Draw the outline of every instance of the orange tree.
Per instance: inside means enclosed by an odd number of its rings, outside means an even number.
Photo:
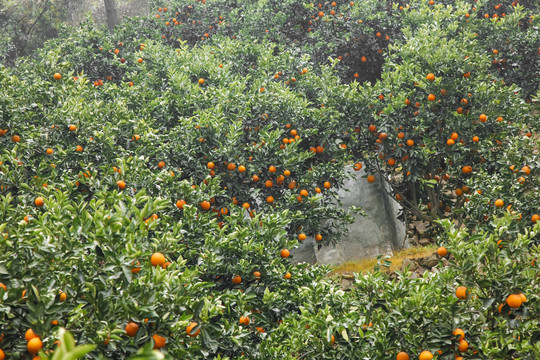
[[[538,237],[539,224],[529,233],[511,232],[502,245],[496,241],[515,220],[509,215],[502,218],[493,218],[490,227],[475,234],[453,228],[449,220],[443,220],[444,235],[438,241],[448,249],[450,260],[441,259],[435,272],[425,272],[422,277],[412,278],[409,270],[398,272],[395,280],[380,270],[386,266],[381,258],[379,269],[371,274],[357,275],[350,291],[345,292],[322,281],[317,288],[307,290],[304,294],[318,300],[305,304],[300,313],[291,314],[261,345],[265,357],[335,359],[347,357],[378,359],[422,359],[421,353],[428,352],[436,359],[476,358],[481,359],[537,358],[540,353],[538,342],[540,335],[537,325],[539,300],[535,285],[538,280],[538,245],[534,246],[534,237]],[[274,343],[282,344],[282,348],[275,348]]]
[[[429,221],[445,216],[462,217],[462,208],[473,192],[486,190],[479,183],[487,177],[502,176],[508,168],[506,158],[511,155],[518,161],[517,170],[528,163],[534,169],[535,160],[534,141],[522,141],[530,123],[529,108],[516,95],[517,85],[507,86],[500,80],[490,74],[490,56],[484,53],[473,32],[461,24],[461,18],[467,8],[456,9],[439,7],[427,13],[441,22],[438,28],[428,22],[415,30],[405,28],[404,33],[409,40],[402,45],[392,47],[380,82],[374,86],[361,88],[363,113],[358,114],[357,131],[351,140],[359,156],[365,156],[368,171],[383,175],[378,181],[388,181],[393,191],[392,195],[417,217]],[[405,23],[414,14],[404,11]]]

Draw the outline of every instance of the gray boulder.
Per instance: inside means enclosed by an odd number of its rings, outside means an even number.
[[[343,187],[338,193],[342,203],[342,207],[346,209],[352,206],[361,207],[366,216],[356,215],[354,223],[349,226],[349,232],[338,243],[325,245],[316,242],[308,238],[299,248],[292,250],[293,262],[303,262],[327,264],[341,264],[348,261],[374,257],[388,254],[396,250],[408,247],[408,242],[406,238],[406,226],[402,218],[400,205],[387,194],[388,186],[383,179],[376,177],[375,183],[368,183],[364,176],[366,175],[364,169],[357,172],[353,170],[352,166],[348,166],[346,170],[352,177],[346,181]]]

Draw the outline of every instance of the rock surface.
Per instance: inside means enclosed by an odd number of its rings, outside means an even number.
[[[390,253],[408,246],[408,242],[406,238],[406,226],[403,220],[403,216],[399,204],[387,195],[384,187],[386,184],[382,178],[376,178],[375,183],[369,183],[362,177],[366,175],[364,169],[357,172],[353,170],[352,166],[348,166],[347,171],[353,175],[352,179],[347,180],[338,194],[342,202],[342,207],[346,209],[352,206],[361,207],[366,216],[356,215],[354,223],[349,226],[349,232],[343,237],[339,243],[325,245],[316,243],[313,239],[306,239],[303,244],[292,252],[292,262],[303,262],[327,264],[341,264],[348,261],[374,257]]]

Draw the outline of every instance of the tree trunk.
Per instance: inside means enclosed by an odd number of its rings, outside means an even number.
[[[107,21],[107,25],[109,29],[110,32],[113,32],[115,27],[118,23],[119,22],[117,13],[116,2],[115,0],[104,0],[106,15]]]

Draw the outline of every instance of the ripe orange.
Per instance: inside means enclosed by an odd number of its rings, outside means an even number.
[[[429,94],[428,97],[428,101],[434,101],[436,100],[436,96],[433,94]]]
[[[315,238],[317,242],[318,241],[321,241],[322,239],[322,235],[320,234],[316,234]]]
[[[426,77],[427,80],[431,82],[433,82],[435,79],[435,75],[431,73],[429,73]]]
[[[200,328],[195,332],[193,332],[193,330],[198,324],[195,322],[191,322],[186,328],[186,332],[188,336],[192,337],[196,337],[200,332]]]
[[[139,329],[139,327],[136,323],[132,322],[130,322],[126,325],[125,330],[126,334],[130,337],[135,337]]]
[[[323,186],[325,187],[323,188],[329,189],[331,187],[331,183],[327,181],[325,181]]]
[[[83,152],[83,147],[81,145],[77,145],[76,148],[76,152]]]
[[[198,81],[198,82],[200,85],[204,84],[205,80],[202,78],[201,77]]]
[[[210,202],[206,201],[204,201],[200,203],[201,208],[204,210],[209,210],[211,206]]]
[[[269,203],[270,204],[274,202],[274,200],[275,200],[273,196],[268,196],[266,200],[268,204]]]
[[[375,177],[372,175],[368,175],[367,178],[367,180],[369,183],[373,183],[375,181]]]
[[[165,163],[164,161],[160,161],[158,164],[158,168],[163,169],[161,168],[165,167]]]
[[[399,352],[396,357],[396,360],[409,360],[409,355],[407,353],[403,352]]]
[[[274,166],[270,166],[269,168],[269,172],[271,173],[275,173],[276,171],[276,167]]]
[[[64,302],[67,298],[67,294],[64,292],[60,292],[60,294],[59,298],[60,302]]]
[[[38,335],[36,335],[32,329],[28,329],[25,334],[25,339],[26,341],[30,341],[32,339],[36,337],[38,337]]]
[[[126,187],[126,183],[124,181],[120,180],[116,183],[118,187],[118,188],[122,190],[123,189]]]
[[[48,148],[46,151],[47,154],[49,155],[53,154],[53,149],[52,148]]]
[[[460,137],[459,136],[456,132],[454,132],[452,133],[450,138],[455,141],[456,140]]]
[[[407,140],[407,145],[409,146],[413,146],[414,145],[414,141],[412,139],[408,139],[410,140]]]
[[[438,255],[442,257],[446,256],[448,252],[446,248],[444,247],[439,247],[437,251]]]
[[[288,177],[289,175],[290,177],[291,172],[289,170],[285,170],[284,172],[284,176]]]
[[[497,199],[495,202],[495,206],[498,208],[500,208],[504,206],[504,201],[501,199]]]
[[[534,223],[538,222],[539,220],[540,222],[540,215],[536,214],[535,214],[531,217],[531,221]]]
[[[286,279],[291,279],[291,275],[290,272],[287,272],[283,277]]]
[[[273,186],[273,182],[271,180],[267,180],[265,183],[265,187],[269,188]]]
[[[458,299],[462,299],[462,300],[467,298],[467,288],[465,286],[461,286],[456,289],[456,296]]]
[[[465,352],[467,351],[469,346],[467,341],[463,339],[464,340],[460,340],[459,343],[458,350],[461,352]]]
[[[301,232],[298,236],[298,238],[300,241],[304,241],[306,238],[306,234],[302,233]]]
[[[253,175],[252,177],[252,181],[254,182],[258,182],[259,181],[259,177],[257,175]]]
[[[233,284],[240,284],[242,280],[240,276],[241,275],[236,275],[232,280]]]
[[[131,268],[131,272],[134,274],[139,273],[141,270],[140,263],[138,260],[135,264],[135,261],[133,261],[132,264],[135,267]]]
[[[361,169],[363,165],[360,163],[356,163],[354,166],[354,170],[357,171],[361,170]]]
[[[521,171],[525,173],[525,175],[530,175],[531,171],[530,167],[526,165],[525,166],[521,168]]]
[[[138,58],[137,61],[138,63],[142,63],[143,61],[143,59],[142,58]]]
[[[176,203],[176,207],[179,209],[183,209],[183,207],[186,203],[186,201],[182,199],[178,200]]]
[[[479,116],[479,120],[484,123],[487,121],[487,116],[484,114],[482,114]]]
[[[43,347],[43,344],[40,338],[39,337],[35,337],[28,341],[27,348],[28,352],[32,354],[36,354],[40,352]]]
[[[433,354],[429,351],[428,352],[427,350],[420,353],[419,360],[431,360],[433,358]]]
[[[35,205],[39,207],[43,206],[44,205],[44,201],[42,197],[37,197],[35,200]]]
[[[472,167],[470,166],[464,166],[462,167],[462,171],[464,174],[468,174],[472,172]]]
[[[151,337],[154,341],[154,349],[159,349],[164,347],[166,343],[166,338],[157,334],[155,334]]]
[[[60,73],[55,73],[53,77],[54,77],[55,80],[61,80],[62,77]]]
[[[285,249],[282,249],[280,253],[281,257],[284,258],[288,258],[290,254],[289,250]]]
[[[446,143],[447,143],[448,146],[451,146],[455,144],[455,141],[452,139],[448,139]]]
[[[68,129],[73,132],[74,130],[75,132],[77,128],[76,126],[72,124],[73,125],[69,125]]]
[[[246,170],[245,166],[241,165],[238,167],[238,171],[241,173],[245,172]]]
[[[247,316],[241,316],[239,320],[239,323],[247,326],[248,324],[249,326],[250,320],[248,316]]]
[[[526,296],[524,295],[526,294],[521,293],[517,295],[521,296],[520,297],[522,301],[522,304],[526,302],[527,300]]]
[[[516,294],[513,294],[509,295],[506,302],[510,307],[515,309],[520,307],[522,303],[522,299],[520,295]]]
[[[160,267],[164,265],[166,261],[166,259],[164,255],[162,253],[156,252],[157,253],[153,253],[151,257],[151,262],[152,266],[160,266]]]
[[[457,340],[459,341],[464,339],[465,334],[463,330],[459,328],[457,328],[453,331],[453,335],[455,336],[459,336],[459,338]]]
[[[479,141],[479,137],[477,136],[473,136],[472,140],[474,141],[472,142],[478,142]]]
[[[213,169],[215,168],[215,164],[212,162],[208,162],[207,165],[208,168],[212,170]]]

